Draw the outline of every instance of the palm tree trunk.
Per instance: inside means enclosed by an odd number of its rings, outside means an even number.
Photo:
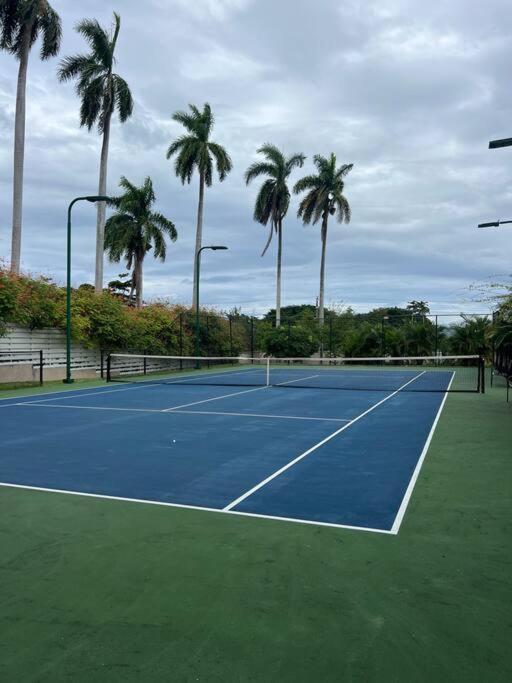
[[[30,45],[30,37],[32,30],[32,22],[25,29],[23,39],[23,47],[21,51],[20,62],[18,74],[15,119],[14,151],[13,186],[12,242],[11,247],[11,271],[16,274],[20,272],[22,217],[23,187],[25,133],[26,107],[26,83]]]
[[[142,305],[143,287],[142,273],[143,259],[139,256],[136,261],[134,272],[135,277],[136,297],[136,307],[141,309]]]
[[[276,328],[280,326],[281,322],[281,276],[282,254],[282,222],[280,219],[277,224],[278,238],[277,263],[276,292]]]
[[[198,283],[197,280],[197,274],[196,263],[197,255],[202,245],[203,210],[204,208],[204,188],[205,180],[203,171],[200,172],[199,187],[199,196],[197,220],[196,235],[196,240],[194,256],[193,291],[192,310],[195,310]]]
[[[325,272],[326,243],[327,239],[327,229],[328,221],[327,212],[323,217],[321,237],[322,241],[321,261],[320,276],[319,307],[319,327],[322,328],[324,323],[324,294]]]
[[[132,275],[130,289],[128,297],[128,301],[130,305],[131,304],[133,297],[135,287],[134,282],[134,276],[132,272]]]
[[[96,251],[95,276],[95,290],[98,295],[103,291],[103,273],[104,239],[106,207],[106,202],[98,202],[97,207]],[[111,111],[106,115],[103,136],[100,163],[100,167],[98,193],[100,195],[106,195],[107,171],[110,131],[111,115]]]

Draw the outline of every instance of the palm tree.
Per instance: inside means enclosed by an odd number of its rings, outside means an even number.
[[[353,169],[353,164],[344,164],[337,169],[335,153],[328,158],[315,154],[314,161],[318,174],[305,176],[296,183],[294,189],[295,194],[307,191],[299,206],[297,217],[302,218],[304,224],[315,224],[322,219],[321,232],[322,247],[321,258],[319,304],[319,326],[322,327],[324,322],[324,296],[325,262],[328,222],[329,215],[336,215],[338,222],[350,223],[351,211],[348,201],[343,194],[344,186],[344,177]]]
[[[129,300],[131,302],[135,290],[137,307],[141,307],[143,286],[142,274],[143,262],[147,252],[153,249],[153,258],[158,258],[163,262],[166,257],[166,248],[165,235],[169,236],[173,243],[177,238],[177,232],[173,223],[160,213],[154,212],[150,209],[155,201],[155,195],[151,179],[147,177],[140,188],[131,183],[123,176],[120,181],[120,186],[126,191],[121,196],[112,198],[108,204],[116,209],[116,213],[107,220],[105,228],[105,243],[104,247],[111,262],[119,262],[122,258],[126,259],[126,268],[132,272]]]
[[[276,146],[267,143],[256,151],[267,159],[253,163],[247,170],[245,174],[245,180],[247,185],[254,179],[262,175],[270,176],[262,185],[256,199],[254,210],[254,220],[266,226],[270,219],[270,229],[267,242],[261,256],[265,254],[271,241],[275,231],[278,239],[277,262],[276,295],[276,327],[280,327],[281,307],[281,274],[282,252],[282,222],[289,208],[290,194],[286,181],[295,167],[302,167],[305,159],[304,154],[294,154],[288,160]]]
[[[202,113],[196,106],[189,104],[190,112],[177,111],[172,116],[173,120],[182,124],[189,133],[180,137],[169,146],[166,156],[168,160],[176,153],[175,172],[183,184],[190,183],[195,169],[199,174],[199,194],[194,261],[202,245],[202,235],[204,200],[204,188],[212,186],[213,176],[213,166],[214,160],[220,181],[223,181],[232,169],[232,162],[227,151],[220,145],[209,140],[214,124],[214,118],[209,104],[205,102]],[[197,285],[196,278],[196,270],[194,266],[193,293],[192,307],[195,307]]]
[[[89,132],[97,122],[99,133],[103,136],[100,163],[98,195],[106,195],[107,167],[111,121],[113,113],[117,109],[120,121],[124,122],[131,116],[133,109],[133,100],[129,87],[125,80],[112,71],[116,60],[114,55],[120,28],[120,16],[114,12],[114,26],[110,33],[102,28],[96,20],[83,20],[77,24],[76,31],[83,36],[90,46],[91,52],[86,55],[79,54],[65,58],[61,63],[58,74],[61,81],[77,78],[76,93],[81,100],[80,113],[80,126],[87,126]],[[98,202],[97,211],[95,282],[95,291],[101,293],[103,286],[103,263],[105,216],[106,207],[104,202]]]
[[[61,31],[60,17],[46,0],[1,0],[0,5],[0,22],[1,28],[0,47],[8,51],[18,59],[19,65],[17,87],[15,120],[13,185],[12,243],[11,252],[11,269],[16,275],[20,271],[22,218],[23,182],[25,142],[26,96],[26,84],[29,54],[40,33],[42,34],[42,43],[39,57],[44,60],[56,55],[60,49]]]

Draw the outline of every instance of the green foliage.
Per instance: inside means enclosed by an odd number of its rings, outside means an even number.
[[[65,299],[64,291],[54,285],[46,278],[33,279],[21,277],[6,271],[0,271],[0,319],[4,322],[15,322],[21,326],[31,329],[38,329],[49,326],[53,326],[63,310]]]
[[[299,325],[294,325],[289,327],[285,325],[278,328],[272,328],[268,325],[260,331],[260,342],[266,355],[277,357],[310,357],[317,349],[318,345],[317,340],[311,330]]]
[[[119,296],[109,291],[97,295],[91,287],[82,285],[72,291],[72,336],[75,341],[90,347],[98,347],[108,351],[125,351],[175,355],[190,355],[194,353],[195,317],[188,309],[164,303],[156,303],[137,309],[130,306]],[[65,290],[44,278],[32,278],[14,275],[7,271],[0,270],[0,335],[6,332],[6,322],[33,329],[47,327],[65,330]],[[237,355],[251,347],[248,334],[250,319],[238,313],[232,317],[231,325],[227,317],[214,311],[201,312],[201,354],[206,355]]]
[[[147,252],[152,251],[153,257],[165,261],[167,249],[165,238],[169,237],[173,243],[177,238],[177,232],[173,223],[160,213],[152,211],[152,206],[156,199],[151,178],[147,177],[141,187],[135,186],[122,175],[120,185],[125,191],[122,195],[112,198],[107,202],[109,206],[114,207],[117,211],[106,221],[104,247],[111,262],[119,262],[123,257],[126,261],[126,269],[133,269],[130,284],[135,288],[137,306],[142,307],[142,266]]]

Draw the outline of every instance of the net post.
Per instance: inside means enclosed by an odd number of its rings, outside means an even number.
[[[44,363],[43,356],[43,351],[41,348],[39,351],[39,384],[43,386],[43,379],[44,381],[43,374],[43,361]]]
[[[107,369],[106,376],[106,380],[107,382],[111,382],[111,355],[109,352],[107,356],[106,371]]]

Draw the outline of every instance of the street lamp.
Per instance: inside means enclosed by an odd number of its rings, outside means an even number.
[[[71,201],[68,208],[67,233],[67,273],[66,296],[66,377],[63,382],[70,385],[74,381],[71,377],[71,209],[76,202],[84,200],[93,203],[103,201],[108,201],[111,197],[100,195],[88,196],[78,197]]]
[[[200,324],[199,301],[199,291],[200,269],[201,252],[207,249],[214,250],[227,250],[228,246],[216,245],[202,246],[196,253],[195,264],[195,272],[196,286],[195,299],[196,319],[195,344],[196,368],[200,369],[200,363],[199,359],[200,353]]]
[[[500,220],[496,221],[478,224],[478,228],[498,227],[503,224],[507,224],[512,223],[512,220],[507,220],[505,221]]]

